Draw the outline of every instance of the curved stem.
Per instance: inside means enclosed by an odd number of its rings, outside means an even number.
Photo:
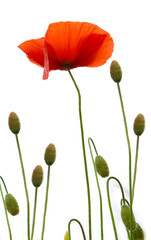
[[[8,195],[8,191],[4,180],[1,175],[0,178],[1,179],[5,189],[5,190]]]
[[[36,211],[37,203],[37,195],[38,189],[36,186],[35,191],[35,195],[34,206],[33,217],[32,230],[31,236],[31,240],[33,239],[34,232],[35,222]]]
[[[96,153],[97,156],[98,154],[97,149],[95,145],[93,140],[91,139],[93,138],[88,138],[88,142],[90,142],[90,140],[92,144]]]
[[[129,157],[129,187],[130,201],[130,205],[131,221],[131,225],[130,236],[130,240],[132,240],[132,228],[133,224],[132,211],[132,181],[131,177],[132,179],[131,174],[132,176],[131,171],[131,150],[129,137],[128,132],[128,130],[126,118],[124,107],[122,96],[119,83],[117,83],[118,90],[121,104],[122,111],[124,122],[126,135],[128,147]]]
[[[81,223],[79,223],[81,222],[76,219],[71,219],[68,224],[68,230],[69,236],[69,240],[71,240],[71,233],[70,228],[71,222],[75,221],[76,222],[78,223],[81,229],[83,237],[84,240],[86,240],[86,239],[83,227]]]
[[[132,201],[133,203],[134,196],[134,192],[136,180],[137,165],[138,160],[138,156],[139,142],[139,136],[137,136],[136,152],[135,161],[134,174],[133,181],[132,196]]]
[[[10,240],[12,240],[12,235],[10,226],[8,217],[7,210],[5,204],[5,202],[2,190],[1,185],[0,183],[0,190],[3,202],[5,213],[8,227],[9,232]]]
[[[20,151],[20,146],[18,138],[18,135],[16,134],[15,133],[17,145],[19,154],[20,161],[22,170],[22,172],[24,183],[25,190],[27,203],[27,226],[28,236],[28,240],[30,240],[30,206],[28,193],[26,180],[24,168],[22,158],[21,149]]]
[[[95,163],[92,152],[90,141],[92,142],[94,148],[97,155],[98,155],[96,147],[92,139],[90,138],[88,138],[88,142],[90,151],[93,164],[95,174],[98,190],[99,194],[100,206],[100,215],[101,231],[101,239],[103,240],[103,214],[102,199],[101,192],[98,179],[97,173],[95,165]]]
[[[122,185],[119,180],[115,177],[112,176],[108,178],[107,183],[107,193],[109,208],[111,216],[113,226],[115,237],[116,240],[118,240],[117,232],[114,218],[111,204],[109,189],[109,182],[112,178],[113,179],[118,182],[119,185],[121,190],[122,195],[122,199],[124,202],[125,205],[125,198],[124,191]]]
[[[46,217],[47,206],[48,200],[49,185],[50,173],[50,165],[48,166],[47,179],[46,194],[45,200],[45,204],[43,218],[43,224],[42,229],[41,240],[45,239],[44,238],[45,223]]]
[[[68,66],[68,65],[66,66],[70,76],[74,84],[78,94],[79,100],[79,113],[80,125],[81,131],[82,145],[84,161],[85,172],[87,188],[88,202],[88,207],[89,223],[89,240],[93,239],[92,238],[91,221],[91,207],[90,192],[89,181],[87,165],[86,154],[85,148],[84,135],[83,124],[82,119],[81,102],[81,96],[80,91],[74,79]]]

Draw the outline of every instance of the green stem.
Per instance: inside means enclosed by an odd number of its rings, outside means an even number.
[[[0,183],[0,190],[3,202],[5,213],[8,227],[9,232],[10,240],[12,240],[12,235],[10,226],[8,217],[7,210],[5,204],[5,202],[2,190],[1,185]]]
[[[5,190],[8,195],[8,191],[4,180],[1,175],[0,178],[1,179],[5,189]]]
[[[83,227],[81,223],[79,223],[81,222],[76,219],[71,219],[68,224],[68,230],[69,236],[69,240],[71,240],[71,233],[70,228],[71,222],[75,221],[76,222],[78,223],[81,229],[83,237],[84,240],[86,240],[86,239]]]
[[[44,209],[43,220],[42,232],[41,236],[41,240],[45,239],[44,238],[45,223],[46,219],[46,214],[47,208],[48,198],[49,186],[50,172],[50,165],[48,166],[47,179],[46,192]]]
[[[38,189],[36,186],[35,190],[35,194],[34,205],[33,217],[32,230],[31,236],[31,240],[33,239],[34,232],[35,222],[36,211],[37,203],[37,195]]]
[[[95,150],[96,154],[97,155],[98,155],[96,147],[92,139],[90,138],[88,138],[88,142],[90,151],[93,164],[95,175],[97,186],[99,195],[100,205],[100,216],[101,232],[101,239],[103,240],[103,214],[102,199],[101,192],[98,179],[97,175],[96,166],[95,168],[95,163],[92,152],[90,141],[91,141]]]
[[[133,181],[132,196],[132,201],[133,203],[134,196],[134,192],[136,180],[137,165],[138,160],[138,156],[139,142],[139,136],[137,136],[136,152],[135,161],[134,174]]]
[[[131,171],[131,150],[129,137],[128,132],[128,130],[126,118],[124,107],[123,100],[122,101],[122,96],[119,83],[117,83],[118,90],[121,104],[122,111],[124,122],[126,134],[127,142],[128,146],[129,158],[129,187],[130,201],[130,205],[131,221],[130,237],[130,240],[132,240],[132,228],[133,224],[132,211],[132,179],[131,174],[132,176]]]
[[[82,145],[84,161],[85,172],[86,180],[87,189],[88,203],[88,210],[89,226],[89,240],[93,239],[92,238],[91,221],[91,207],[90,192],[89,181],[87,165],[86,154],[85,148],[84,135],[83,124],[82,119],[81,102],[81,96],[80,91],[74,79],[68,66],[68,65],[66,66],[70,76],[74,84],[78,94],[79,100],[79,113],[80,125],[81,131]]]
[[[124,202],[125,205],[125,198],[124,191],[122,185],[119,180],[115,177],[112,176],[108,178],[107,183],[107,193],[109,208],[111,216],[113,227],[114,231],[115,239],[118,240],[117,232],[115,222],[113,213],[111,203],[109,189],[109,182],[112,178],[113,179],[118,182],[119,185],[121,190],[122,195],[122,199]]]
[[[24,168],[22,157],[20,146],[18,138],[18,135],[16,134],[15,133],[17,145],[18,149],[19,155],[21,166],[23,178],[25,191],[26,195],[27,205],[27,228],[28,240],[30,240],[30,208],[29,197],[28,193],[26,180]]]

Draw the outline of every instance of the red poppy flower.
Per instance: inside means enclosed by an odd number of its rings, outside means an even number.
[[[100,28],[96,25],[90,23],[84,22],[57,22],[49,25],[44,38],[34,39],[26,41],[19,45],[19,47],[27,56],[30,61],[44,68],[44,72],[43,79],[48,79],[49,71],[58,69],[62,70],[66,70],[67,64],[70,69],[78,67],[85,67],[83,66],[92,67],[97,67],[103,65],[111,56],[113,51],[113,47],[114,43],[109,33]]]

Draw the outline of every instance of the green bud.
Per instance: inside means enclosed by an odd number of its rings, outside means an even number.
[[[69,240],[69,236],[68,232],[66,232],[64,238],[64,240]]]
[[[103,177],[105,177],[109,176],[109,170],[108,166],[106,162],[103,158],[104,157],[102,157],[98,155],[99,156],[96,156],[95,160],[95,164],[96,170],[99,175]]]
[[[35,187],[39,187],[42,183],[43,179],[43,170],[41,166],[39,164],[38,167],[37,165],[33,171],[32,176],[32,182]]]
[[[44,158],[47,165],[52,165],[54,162],[56,158],[56,150],[55,145],[51,143],[51,144],[48,145],[45,151],[45,153]]]
[[[144,234],[143,230],[139,224],[137,222],[135,230],[132,232],[133,240],[144,240]]]
[[[110,66],[110,73],[113,80],[117,83],[119,83],[121,81],[122,77],[122,71],[120,66],[118,62],[114,60],[114,62],[113,60]]]
[[[13,196],[12,194],[7,194],[5,197],[5,203],[7,210],[10,214],[14,216],[18,214],[19,212],[19,208],[18,204],[16,200]]]
[[[123,205],[121,208],[121,217],[124,224],[127,229],[130,230],[131,228],[130,224],[131,220],[130,208],[131,207],[127,205]],[[136,227],[136,223],[135,218],[132,212],[133,225],[132,227],[133,231]]]
[[[18,117],[16,113],[15,112],[11,112],[9,116],[9,127],[12,132],[12,133],[17,134],[19,133],[20,129],[20,122]]]
[[[135,119],[133,127],[134,131],[137,136],[139,136],[144,132],[145,126],[145,119],[143,115],[144,114],[138,114],[136,118]]]

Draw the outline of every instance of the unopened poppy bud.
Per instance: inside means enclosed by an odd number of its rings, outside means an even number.
[[[12,133],[17,134],[19,133],[20,129],[20,122],[18,117],[16,113],[15,112],[11,112],[9,116],[9,127],[12,132]]]
[[[68,232],[66,232],[64,238],[64,240],[69,240],[69,236]]]
[[[110,66],[110,73],[113,80],[117,83],[119,83],[121,81],[122,77],[122,71],[120,66],[118,62],[114,60],[114,62],[113,60]]]
[[[134,131],[137,136],[139,136],[144,132],[145,126],[145,119],[143,115],[144,114],[138,114],[136,118],[135,119],[133,127]]]
[[[144,240],[144,234],[143,230],[139,224],[137,222],[135,230],[132,232],[133,240]]]
[[[7,210],[10,214],[14,216],[18,214],[19,212],[19,208],[18,204],[16,200],[13,196],[12,194],[7,194],[5,197],[5,203]]]
[[[47,165],[52,165],[54,162],[56,158],[56,150],[55,145],[51,143],[51,144],[48,145],[45,151],[45,153],[44,158]]]
[[[37,165],[33,171],[32,176],[32,182],[35,187],[39,187],[42,183],[43,179],[43,170],[41,166],[39,164],[38,167]]]
[[[130,206],[126,205],[123,205],[121,208],[121,217],[124,224],[127,229],[130,230],[131,228],[131,219]],[[135,218],[132,212],[133,225],[132,227],[133,231],[136,227],[136,223]]]
[[[102,157],[98,155],[97,157],[96,155],[95,161],[95,165],[97,173],[103,177],[105,177],[109,176],[109,170],[108,166],[106,162],[103,158],[104,157]]]

